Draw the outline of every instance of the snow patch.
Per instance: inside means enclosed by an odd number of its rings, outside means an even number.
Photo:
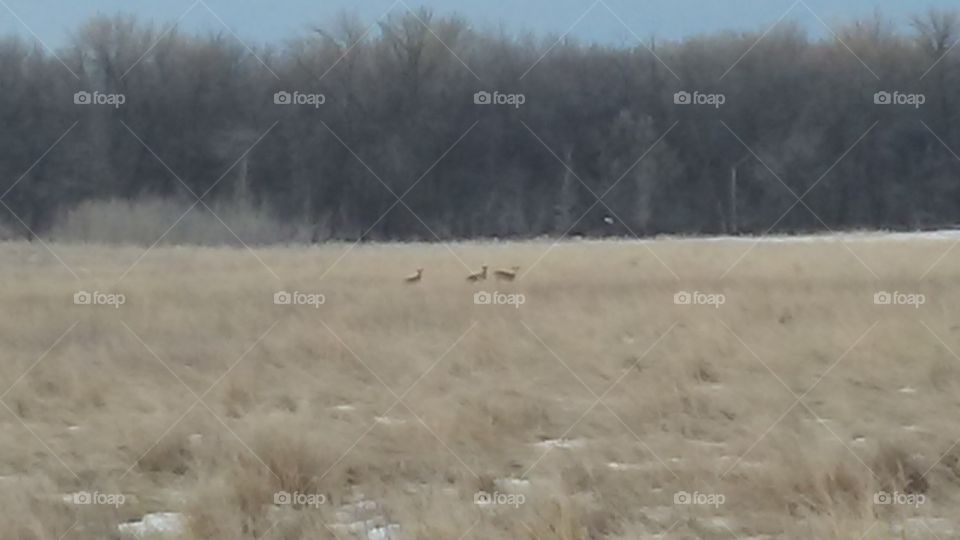
[[[626,463],[610,462],[606,464],[609,469],[621,471],[639,471],[651,469],[649,465],[633,463]]]
[[[379,525],[379,520],[372,519],[343,524],[335,524],[330,527],[334,530],[344,531],[355,534],[367,540],[394,540],[399,538],[399,532],[400,526],[396,524]]]
[[[169,535],[174,536],[182,534],[186,527],[186,519],[181,513],[171,512],[162,512],[160,513],[151,513],[144,515],[140,521],[130,522],[118,525],[119,532],[136,538],[142,538],[152,535]]]
[[[368,531],[367,536],[367,540],[391,540],[399,538],[399,532],[400,526],[397,524],[389,524],[383,527],[377,527]]]
[[[582,439],[547,439],[534,444],[534,446],[544,449],[552,448],[567,449],[579,448],[586,445],[586,441]]]
[[[342,522],[349,522],[356,519],[364,512],[371,512],[375,511],[379,508],[377,503],[375,501],[367,500],[359,500],[359,501],[342,505],[335,513],[337,519]]]
[[[853,242],[886,242],[895,241],[906,242],[919,240],[932,241],[955,241],[960,239],[960,230],[950,229],[943,230],[907,232],[869,231],[802,235],[730,236],[692,237],[664,236],[640,240],[641,243],[666,242],[738,243],[753,244],[757,243],[766,244],[779,244]]]
[[[508,490],[524,490],[530,487],[531,483],[529,480],[520,478],[503,478],[494,480],[494,483],[498,488]]]

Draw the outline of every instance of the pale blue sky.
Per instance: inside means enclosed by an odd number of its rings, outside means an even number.
[[[670,39],[719,30],[764,30],[780,18],[797,0],[609,0],[594,5],[595,0],[204,0],[214,16],[200,3],[182,18],[181,27],[190,30],[221,29],[217,16],[243,39],[252,43],[269,41],[278,42],[302,32],[309,25],[330,23],[341,10],[353,11],[366,23],[373,23],[398,1],[393,10],[398,13],[405,9],[403,1],[412,7],[427,6],[439,14],[460,13],[478,28],[503,27],[512,32],[529,29],[539,35],[565,33],[573,26],[570,36],[613,44],[633,42],[632,34],[622,24],[644,39],[650,36]],[[29,37],[28,27],[52,47],[63,45],[67,35],[80,22],[97,13],[134,13],[144,19],[166,23],[179,19],[196,0],[0,0],[0,34],[16,33]],[[795,5],[785,20],[796,20],[816,36],[825,34],[822,22],[835,27],[858,17],[870,17],[878,8],[887,20],[903,25],[908,17],[932,7],[958,7],[958,0],[806,0]]]

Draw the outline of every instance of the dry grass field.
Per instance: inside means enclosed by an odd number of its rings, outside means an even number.
[[[960,421],[960,253],[950,240],[912,239],[761,243],[739,241],[565,242],[550,250],[548,242],[414,245],[235,248],[142,248],[50,244],[55,256],[38,243],[0,243],[0,404],[0,530],[3,538],[29,540],[145,538],[220,539],[552,539],[721,538],[871,539],[960,537]],[[517,281],[467,283],[464,276],[484,264],[493,269],[521,266]],[[523,304],[475,304],[478,291]],[[299,292],[292,304],[273,303],[278,291]],[[880,291],[898,292],[890,306],[874,302]],[[420,283],[403,283],[419,267],[425,269]],[[73,296],[80,291],[98,292],[90,304]],[[96,305],[120,293],[123,305]]]

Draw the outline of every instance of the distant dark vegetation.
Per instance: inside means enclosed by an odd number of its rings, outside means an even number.
[[[861,228],[923,228],[958,223],[960,216],[960,48],[949,50],[960,37],[960,17],[935,11],[914,20],[907,31],[896,31],[879,19],[835,29],[838,39],[814,40],[786,22],[766,35],[727,33],[672,42],[646,41],[628,49],[558,40],[508,37],[474,30],[464,21],[420,12],[392,15],[370,30],[349,17],[275,48],[249,49],[230,34],[197,36],[139,23],[128,17],[96,18],[83,25],[57,54],[13,38],[0,41],[0,187],[5,191],[0,216],[9,229],[42,235],[72,208],[95,201],[174,200],[185,209],[204,193],[201,210],[239,203],[286,225],[309,228],[313,239],[425,240],[488,236],[762,233]],[[123,106],[74,104],[77,91],[124,94]],[[283,91],[325,95],[323,105],[275,105],[274,94]],[[674,104],[677,91],[725,95],[722,106]],[[521,106],[474,104],[477,91],[525,95]],[[874,104],[879,91],[924,95],[922,106]],[[79,122],[48,154],[44,154],[74,122]]]

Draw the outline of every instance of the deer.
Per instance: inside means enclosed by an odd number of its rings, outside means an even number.
[[[422,280],[423,268],[417,268],[416,273],[408,276],[403,280],[409,284],[420,282]]]
[[[513,266],[508,269],[499,269],[494,271],[494,275],[498,280],[507,281],[513,281],[515,280],[520,267],[518,266]]]
[[[483,281],[486,280],[488,267],[487,265],[483,265],[480,272],[473,273],[467,276],[467,280],[471,282]]]

